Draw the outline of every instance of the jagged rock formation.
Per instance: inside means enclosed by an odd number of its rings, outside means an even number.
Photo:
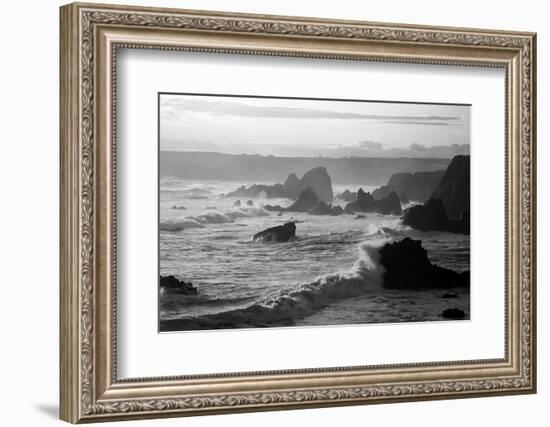
[[[316,207],[319,202],[319,199],[315,192],[310,188],[304,189],[306,190],[301,191],[299,195],[297,200],[290,206],[283,210],[294,212],[307,212]]]
[[[296,178],[298,177],[293,173],[288,176],[284,184],[264,185],[255,184],[247,188],[243,186],[232,192],[228,193],[226,197],[231,197],[254,198],[258,197],[275,198],[288,198],[294,200],[298,198],[301,192],[309,188],[317,195],[318,199],[327,203],[332,202],[333,198],[332,182],[325,167],[316,167],[307,171],[301,179]]]
[[[160,276],[160,289],[162,294],[169,294],[192,295],[197,295],[198,292],[196,287],[194,287],[191,283],[179,280],[173,274],[168,276]]]
[[[403,217],[403,223],[415,229],[423,231],[445,231],[449,232],[469,234],[469,214],[464,214],[462,218],[458,220],[449,219],[442,201],[439,199],[430,199],[423,205],[417,205],[405,210]]]
[[[255,234],[253,238],[254,241],[269,242],[286,242],[295,237],[296,226],[294,222],[290,222],[283,225],[269,228],[260,232]]]
[[[393,186],[387,185],[383,185],[372,192],[373,199],[375,200],[379,200],[383,199],[387,197],[393,192],[397,194],[399,198],[401,203],[408,203],[408,199],[405,194],[401,193],[400,195]]]
[[[469,286],[470,278],[469,271],[459,273],[452,270],[440,267],[431,263],[421,241],[406,238],[400,241],[386,244],[379,250],[380,256],[380,264],[384,267],[385,271],[383,275],[383,287],[393,289],[420,289],[449,288],[461,286]]]
[[[395,215],[401,214],[401,204],[398,195],[394,192],[390,193],[387,197],[380,200],[374,200],[374,199],[371,193],[366,193],[361,189],[359,189],[356,197],[356,201],[347,204],[344,210],[345,213],[353,213],[358,212],[375,213]]]
[[[305,189],[309,188],[313,190],[319,199],[324,202],[332,202],[333,198],[333,194],[331,178],[329,176],[325,167],[316,167],[306,172],[301,180],[302,189]]]
[[[445,309],[440,315],[444,318],[455,320],[461,320],[465,318],[465,313],[463,310],[455,308],[451,308],[449,309]]]
[[[441,199],[446,210],[447,214],[450,219],[460,219],[465,213],[469,214],[470,208],[470,156],[459,155],[454,157],[446,170],[437,187],[431,196],[434,199]]]
[[[297,198],[302,190],[302,183],[297,177],[295,173],[291,173],[287,178],[283,186],[286,196],[287,197],[294,200]]]
[[[431,198],[423,205],[414,206],[406,210],[403,219],[403,223],[416,229],[424,231],[436,230],[470,234],[470,156],[456,156],[452,160]]]
[[[343,213],[343,208],[340,206],[333,206],[322,201],[319,201],[317,205],[313,208],[308,211],[308,215],[328,215],[335,216],[339,215]]]
[[[268,198],[285,198],[286,196],[283,185],[278,183],[273,185],[265,185],[255,184],[247,188],[243,185],[234,191],[227,194],[226,197],[253,198],[263,197]]]
[[[376,200],[386,197],[391,191],[395,191],[398,195],[402,203],[407,203],[411,201],[423,202],[429,199],[441,180],[444,174],[443,170],[437,171],[422,172],[408,173],[397,173],[392,175],[386,184],[373,191],[373,197]]]
[[[336,195],[336,199],[338,199],[347,202],[352,202],[356,200],[356,193],[354,193],[346,189],[345,191]]]

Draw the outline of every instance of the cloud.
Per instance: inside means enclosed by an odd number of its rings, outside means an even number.
[[[166,120],[173,121],[195,114],[214,116],[228,116],[248,118],[291,119],[306,119],[311,120],[324,119],[347,120],[363,120],[373,122],[401,125],[451,126],[463,124],[463,117],[453,115],[416,115],[360,113],[349,111],[340,111],[327,109],[269,105],[275,100],[258,98],[233,98],[229,101],[225,98],[210,99],[203,97],[179,96],[181,97],[169,97],[161,98],[161,117]]]
[[[382,143],[369,140],[365,141],[361,141],[358,143],[358,147],[366,149],[378,150],[382,150],[383,149],[383,145]]]

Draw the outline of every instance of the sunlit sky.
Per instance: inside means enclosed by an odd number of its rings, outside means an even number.
[[[240,153],[282,156],[333,157],[355,156],[374,157],[452,157],[458,154],[469,154],[470,132],[470,107],[462,105],[422,104],[395,103],[253,98],[161,94],[160,99],[160,150],[211,151],[236,154]]]

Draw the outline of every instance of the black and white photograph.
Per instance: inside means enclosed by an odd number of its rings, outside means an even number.
[[[159,332],[225,329],[469,320],[470,311],[470,105],[370,100],[266,97],[239,95],[158,93],[159,180]]]

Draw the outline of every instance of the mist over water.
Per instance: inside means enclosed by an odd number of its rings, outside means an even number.
[[[364,219],[356,219],[356,215],[319,216],[287,212],[280,214],[263,209],[264,204],[287,206],[292,202],[287,199],[252,199],[253,205],[247,206],[247,199],[227,198],[223,196],[248,182],[193,181],[167,177],[160,181],[160,274],[176,276],[198,287],[198,296],[160,295],[160,320],[180,319],[178,330],[238,327],[292,326],[439,320],[441,312],[449,303],[441,297],[442,291],[392,291],[381,288],[383,269],[378,262],[378,248],[386,242],[407,237],[421,239],[433,263],[458,271],[469,270],[469,236],[438,232],[418,232],[403,226],[397,216],[366,214]],[[267,228],[282,224],[289,221],[296,221],[296,239],[290,242],[266,244],[252,241],[254,234]],[[469,317],[469,294],[463,290],[452,290],[458,294],[452,306],[463,309]],[[335,195],[346,189],[357,191],[357,187],[333,185]],[[241,206],[234,206],[237,200],[241,200]],[[346,204],[335,199],[335,204]],[[366,191],[374,189],[363,186]]]

